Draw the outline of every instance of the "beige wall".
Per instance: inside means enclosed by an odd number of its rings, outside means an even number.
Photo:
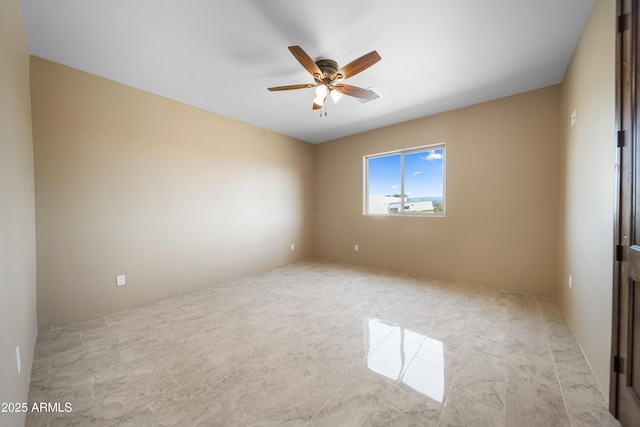
[[[41,327],[68,323],[102,313],[156,300],[207,284],[272,268],[313,254],[313,146],[309,144],[34,57],[31,62],[31,83],[35,163],[38,270],[38,319]],[[125,274],[127,283],[123,288],[115,285],[116,275]]]
[[[615,2],[611,0],[596,0],[589,18],[562,84],[561,99],[561,129],[562,135],[559,228],[558,294],[566,314],[604,392],[608,397],[612,303],[612,256],[614,217],[615,177]],[[575,109],[577,117],[576,125],[570,126],[570,115]],[[572,275],[572,289],[568,287],[568,275]]]
[[[36,271],[33,154],[29,89],[29,59],[18,0],[1,0],[0,5],[0,402],[26,402],[37,330],[36,323]],[[0,413],[0,426],[24,426],[24,414]],[[22,373],[17,372],[16,347],[21,348]]]
[[[321,144],[315,147],[316,175],[316,255],[366,265],[376,265],[394,270],[424,273],[432,277],[462,281],[536,295],[555,296],[556,245],[559,121],[559,86],[534,91]],[[363,216],[363,155],[441,142],[446,142],[446,217],[385,217]],[[359,252],[354,252],[355,243],[359,244]]]

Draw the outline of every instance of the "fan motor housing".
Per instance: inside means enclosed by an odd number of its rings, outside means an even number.
[[[322,80],[318,80],[321,82],[325,79],[329,79],[333,74],[337,72],[338,68],[338,65],[336,61],[328,59],[322,59],[317,61],[316,60],[316,64],[322,72]]]

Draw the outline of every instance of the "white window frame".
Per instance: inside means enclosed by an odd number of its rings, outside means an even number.
[[[444,217],[446,212],[446,160],[447,154],[446,143],[442,142],[440,143],[386,152],[367,155],[363,157],[363,215],[369,216],[396,217],[400,216],[405,217]],[[420,152],[437,150],[438,149],[443,149],[442,160],[443,193],[442,200],[442,212],[405,212],[406,197],[405,193],[404,158],[405,155]],[[391,156],[401,154],[400,177],[400,192],[401,196],[400,207],[400,212],[392,214],[388,213],[384,214],[378,213],[369,213],[369,196],[368,179],[369,175],[368,170],[368,160],[374,158]]]

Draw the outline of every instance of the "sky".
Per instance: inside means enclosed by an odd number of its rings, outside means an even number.
[[[427,150],[404,155],[404,171],[405,193],[408,197],[443,197],[443,148],[433,150]],[[368,196],[385,196],[400,193],[401,189],[401,154],[393,154],[388,156],[368,158]]]

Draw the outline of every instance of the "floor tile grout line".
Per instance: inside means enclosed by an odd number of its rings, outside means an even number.
[[[178,387],[180,386],[174,377],[169,371],[166,367],[167,366],[163,366],[164,371],[170,376],[176,387]]]
[[[124,364],[125,363],[123,358],[122,355],[120,346],[116,346],[116,350],[118,354],[120,359],[120,363]]]
[[[442,421],[449,402],[451,391],[456,383],[456,378],[459,374],[458,369],[454,369],[454,371],[449,388],[446,394],[446,397],[442,403],[442,407],[438,421],[436,427],[440,427]],[[458,359],[464,351],[465,353],[466,347],[466,343],[461,346],[461,347],[457,355]]]
[[[577,344],[583,357],[589,368],[591,374],[594,378],[598,386],[598,390],[602,396],[605,403],[608,404],[607,395],[602,388],[601,385],[596,376],[592,366],[585,353],[581,343],[578,339],[574,329],[571,323],[565,313],[561,305],[559,300],[555,300],[560,308],[560,312],[564,320],[569,327],[571,333]]]
[[[575,425],[572,415],[569,410],[564,391],[564,388],[560,380],[556,362],[550,343],[546,324],[542,317],[542,313],[537,297],[535,298],[536,306],[539,314],[543,329],[547,346],[549,351],[556,376],[561,395],[563,400],[565,411],[569,420],[570,427]]]
[[[317,411],[315,411],[315,412],[309,420],[309,423],[312,424],[314,419],[321,411],[336,395],[343,387],[343,385],[339,385],[336,389],[331,395],[331,396],[327,398]]]
[[[503,415],[504,419],[503,425],[506,427],[507,413],[507,401],[508,397],[507,390],[507,383],[508,361],[508,350],[507,343],[508,345],[507,337],[508,333],[509,315],[509,307],[508,300],[509,292],[506,293],[505,310],[506,312],[504,329],[505,333],[504,354],[505,373],[504,374],[504,402]]]

